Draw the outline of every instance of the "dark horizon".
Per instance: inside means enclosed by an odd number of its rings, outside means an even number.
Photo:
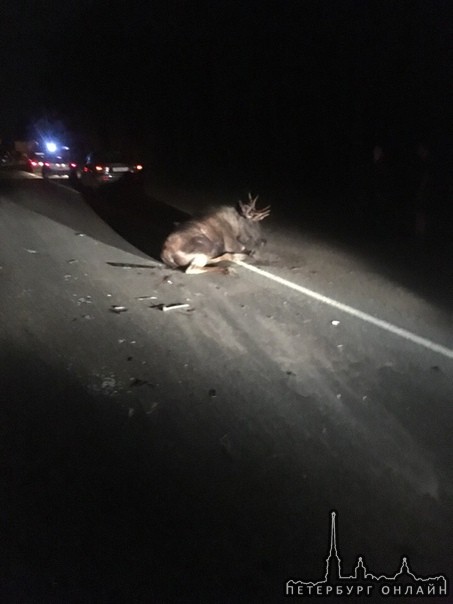
[[[134,144],[154,167],[182,179],[235,178],[281,185],[293,181],[296,188],[307,185],[346,188],[356,166],[370,161],[374,147],[380,146],[408,164],[420,142],[439,155],[451,147],[451,121],[453,61],[451,51],[451,5],[446,2],[313,2],[218,2],[107,3],[68,2],[52,7],[28,7],[22,1],[7,7],[2,30],[6,57],[2,75],[6,100],[0,120],[0,134],[4,139],[31,136],[34,124],[44,117],[61,120],[75,138],[96,138],[111,144]]]

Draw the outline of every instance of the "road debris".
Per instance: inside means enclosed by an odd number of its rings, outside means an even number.
[[[103,376],[98,374],[94,375],[97,383],[93,384],[90,384],[87,386],[89,390],[95,393],[101,393],[104,395],[112,396],[116,396],[120,387],[121,387],[121,383],[117,381],[114,374],[106,375]]]
[[[88,314],[84,314],[86,315],[82,315],[82,318],[88,320],[92,320],[94,317]]]
[[[146,412],[147,415],[149,415],[153,413],[157,408],[159,405],[159,403],[157,402],[152,402],[149,409]]]
[[[84,237],[86,236],[85,233],[79,232],[75,232],[75,236]]]
[[[175,310],[184,309],[189,309],[189,308],[191,304],[185,303],[177,303],[173,304],[163,304],[151,305],[150,308],[160,310],[164,312]],[[191,310],[193,311],[195,309],[190,309]]]
[[[25,248],[25,252],[26,251],[31,254],[35,254],[39,253],[37,251],[33,249],[29,249]]]
[[[90,295],[85,296],[87,297],[82,297],[78,298],[78,302],[77,300],[78,305],[85,304],[92,304],[93,302]]]
[[[170,277],[169,275],[162,277],[161,283],[173,284],[173,282]]]
[[[340,323],[340,321],[336,320],[332,320],[331,323],[334,326],[338,326]]]
[[[104,378],[102,382],[101,387],[103,390],[114,391],[116,387],[116,381],[114,376],[112,375],[113,376],[108,376]]]
[[[148,300],[157,299],[157,296],[140,296],[135,298],[138,300]]]
[[[128,308],[124,306],[114,305],[113,304],[109,310],[117,314],[128,311]]]
[[[159,269],[163,268],[161,265],[157,264],[153,265],[147,264],[123,263],[119,262],[112,262],[108,261],[107,264],[111,266],[116,267],[127,269],[137,268],[140,269]]]
[[[78,263],[79,261],[76,259],[70,259],[68,260],[67,261],[68,264]]]
[[[215,389],[210,389],[208,393],[211,398],[215,398],[217,395],[217,393]]]
[[[152,386],[152,385],[149,381],[145,380],[142,380],[138,378],[130,378],[130,386],[132,387],[148,385],[148,386]]]

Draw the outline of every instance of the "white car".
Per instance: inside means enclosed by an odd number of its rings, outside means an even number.
[[[119,152],[94,152],[89,154],[84,163],[76,167],[76,176],[82,186],[93,189],[120,181],[141,184],[143,176],[143,165],[134,161]]]

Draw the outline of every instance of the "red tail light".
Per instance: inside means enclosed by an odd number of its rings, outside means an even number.
[[[71,164],[70,162],[70,167],[72,168],[76,168],[77,166],[77,164],[72,162]]]
[[[38,162],[34,161],[31,161],[31,165],[34,167],[38,165]]]
[[[48,166],[49,168],[50,164],[49,162],[45,162],[44,164],[47,168]]]
[[[98,172],[102,172],[103,170],[103,166],[97,165],[96,164],[95,169]]]

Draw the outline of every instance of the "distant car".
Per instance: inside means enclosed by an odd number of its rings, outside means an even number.
[[[93,189],[97,189],[102,186],[119,182],[124,183],[131,183],[141,185],[143,177],[143,165],[124,154],[119,152],[93,152],[88,155],[85,162],[76,167],[73,171],[82,186]]]
[[[41,175],[45,159],[45,154],[41,152],[37,152],[28,157],[27,164],[27,170],[32,173]]]
[[[49,154],[44,157],[44,161],[42,167],[42,177],[46,179],[53,178],[69,178],[76,167],[76,163],[71,161],[67,153],[63,153],[59,155],[53,154]]]

